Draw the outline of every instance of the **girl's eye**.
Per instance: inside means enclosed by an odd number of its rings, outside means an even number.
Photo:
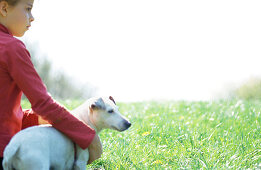
[[[113,110],[109,110],[108,113],[113,113],[114,111]]]
[[[27,11],[31,11],[32,8],[27,8]]]

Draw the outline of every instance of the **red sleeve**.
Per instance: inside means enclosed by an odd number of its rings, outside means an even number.
[[[51,96],[48,93],[46,88],[41,79],[37,73],[31,61],[29,52],[26,49],[23,43],[19,39],[18,41],[13,42],[8,45],[8,49],[6,49],[7,64],[8,70],[11,76],[19,87],[27,97],[30,102],[32,106],[33,111],[38,114],[43,118],[50,122],[55,128],[62,132],[66,135],[83,149],[87,148],[92,141],[95,135],[95,131],[76,118],[67,110],[59,104],[53,100]]]
[[[39,125],[39,121],[38,120],[39,116],[32,111],[33,110],[27,109],[29,110],[23,110],[24,115],[22,121],[22,129],[24,129],[32,126]]]

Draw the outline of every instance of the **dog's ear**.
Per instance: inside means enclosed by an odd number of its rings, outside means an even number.
[[[94,101],[91,105],[91,107],[93,110],[98,109],[103,109],[104,111],[105,107],[105,104],[102,98],[97,98],[99,99],[95,100]]]
[[[116,106],[116,103],[112,96],[109,96],[109,99],[113,101]]]

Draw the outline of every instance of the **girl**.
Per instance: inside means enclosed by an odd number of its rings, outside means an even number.
[[[17,132],[26,127],[39,124],[38,119],[38,115],[49,122],[55,128],[61,131],[82,148],[89,148],[90,158],[89,163],[101,156],[102,150],[100,139],[95,133],[95,131],[81,122],[73,116],[63,107],[54,101],[50,95],[48,94],[45,86],[38,75],[30,59],[30,55],[25,46],[21,41],[13,37],[14,36],[21,37],[30,28],[31,23],[34,19],[31,12],[33,6],[34,0],[0,0],[0,161],[2,161],[4,149],[10,140]],[[20,104],[22,92],[27,96],[32,106],[32,110],[22,111]]]

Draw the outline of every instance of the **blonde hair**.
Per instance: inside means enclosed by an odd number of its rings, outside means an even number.
[[[14,6],[20,1],[18,0],[0,0],[0,3],[2,1],[6,1],[9,5]]]

